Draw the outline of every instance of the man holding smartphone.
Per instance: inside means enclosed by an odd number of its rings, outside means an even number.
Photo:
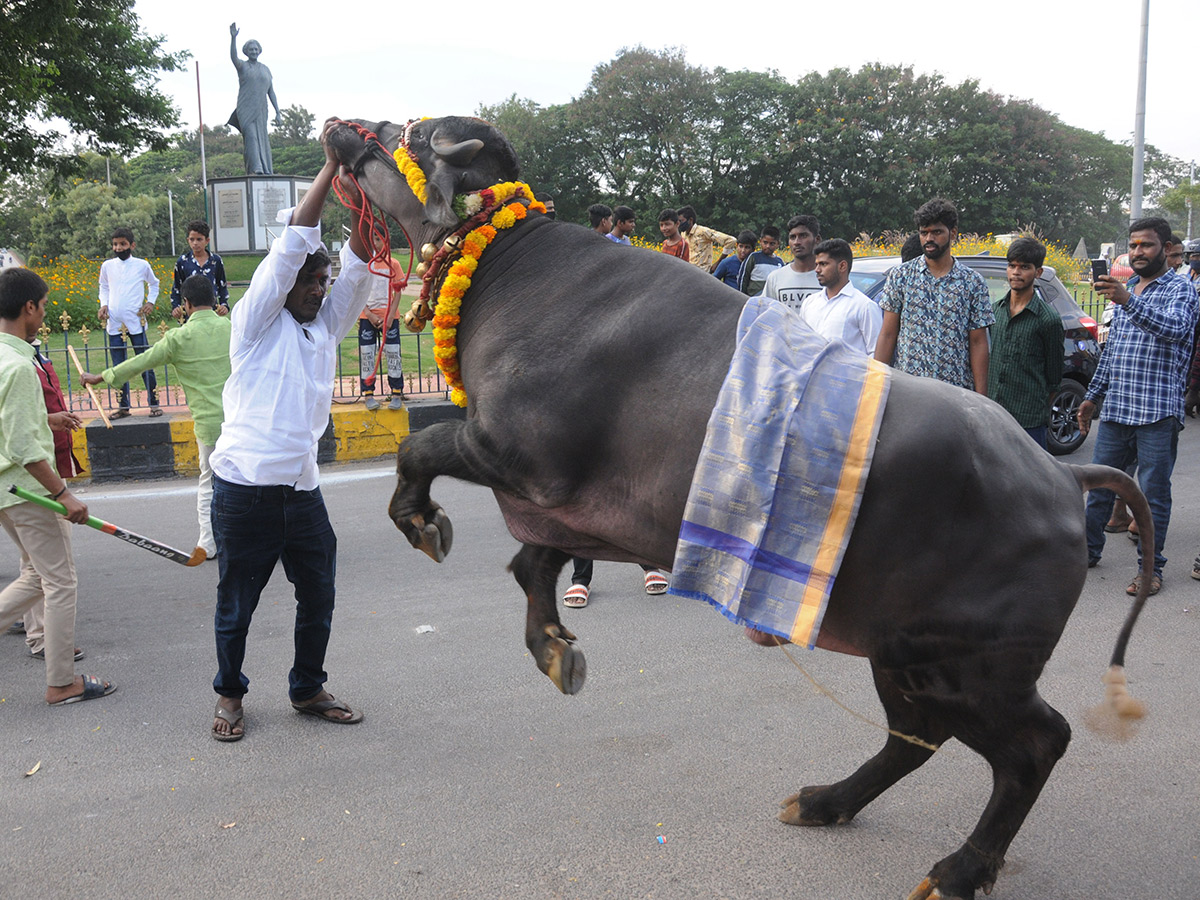
[[[1086,436],[1100,400],[1104,401],[1092,462],[1124,469],[1136,458],[1140,485],[1149,502],[1154,524],[1154,575],[1148,592],[1152,595],[1160,591],[1165,560],[1163,549],[1171,512],[1171,479],[1184,412],[1184,393],[1192,349],[1193,335],[1200,309],[1196,290],[1167,266],[1166,249],[1173,236],[1165,219],[1149,216],[1130,223],[1129,258],[1135,274],[1126,287],[1110,275],[1096,276],[1094,288],[1116,306],[1109,338],[1077,416],[1081,430]],[[1090,568],[1100,561],[1105,541],[1104,527],[1112,512],[1114,495],[1110,490],[1091,490],[1087,501],[1086,530]],[[1128,586],[1127,594],[1136,594],[1142,581],[1139,573]],[[1139,540],[1139,560],[1145,549]]]

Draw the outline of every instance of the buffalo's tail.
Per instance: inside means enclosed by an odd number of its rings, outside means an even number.
[[[1106,686],[1106,703],[1122,719],[1142,718],[1145,714],[1145,706],[1129,694],[1124,670],[1126,649],[1135,624],[1146,602],[1153,577],[1154,526],[1148,502],[1136,482],[1124,472],[1108,466],[1091,464],[1069,466],[1082,491],[1089,491],[1097,488],[1111,490],[1127,504],[1138,526],[1142,550],[1142,560],[1140,586],[1120,632],[1110,662],[1110,667],[1102,679]]]

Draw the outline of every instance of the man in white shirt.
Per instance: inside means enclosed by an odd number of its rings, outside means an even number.
[[[814,260],[814,245],[821,240],[819,223],[816,217],[809,215],[796,215],[787,224],[787,240],[794,259],[789,265],[779,267],[768,276],[762,294],[779,301],[793,310],[800,310],[803,299],[821,288],[816,276]]]
[[[882,324],[882,312],[878,305],[849,282],[853,256],[851,246],[843,239],[830,239],[817,244],[814,250],[814,262],[816,277],[824,290],[808,296],[799,309],[800,318],[814,330],[830,341],[838,340],[868,356],[873,355],[876,343]]]
[[[99,278],[99,321],[105,324],[113,368],[126,360],[126,350],[120,327],[125,326],[136,356],[142,354],[149,347],[142,320],[154,310],[159,290],[159,281],[146,260],[131,256],[135,246],[132,229],[123,226],[114,229],[111,239],[112,250],[115,258],[105,261],[101,266]],[[143,381],[147,390],[151,417],[162,416],[156,393],[156,377],[152,368],[143,372]],[[119,407],[109,418],[117,419],[130,416],[130,386],[126,381],[121,388]]]
[[[236,742],[244,733],[242,699],[250,682],[242,671],[248,627],[260,595],[280,559],[297,601],[294,663],[289,676],[289,695],[294,709],[329,722],[353,725],[363,716],[325,691],[324,663],[334,604],[336,541],[318,484],[317,445],[328,424],[338,346],[354,325],[367,299],[371,274],[366,262],[370,256],[356,228],[342,257],[342,270],[327,301],[325,295],[330,276],[330,260],[321,242],[319,216],[340,165],[326,143],[326,163],[297,207],[279,214],[286,227],[256,271],[247,292],[231,311],[231,375],[224,390],[225,422],[211,458],[214,485],[212,520],[220,570],[215,621],[218,673],[213,683],[218,699],[212,730],[215,740]]]

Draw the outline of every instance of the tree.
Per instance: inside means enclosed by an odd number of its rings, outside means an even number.
[[[606,195],[646,207],[675,206],[706,188],[703,167],[690,165],[694,157],[704,158],[713,141],[715,102],[712,72],[688,64],[681,49],[670,48],[656,52],[639,46],[621,51],[613,61],[597,66],[585,91],[571,103],[566,118],[567,131],[584,151],[584,161]]]
[[[495,106],[478,108],[477,115],[495,125],[512,143],[521,166],[522,178],[537,193],[547,193],[554,197],[557,216],[565,221],[586,221],[586,207],[592,203],[614,199],[600,191],[597,177],[584,162],[585,150],[578,139],[567,127],[567,106],[542,107],[533,101],[519,99],[515,95]]]
[[[281,115],[282,124],[276,127],[274,134],[276,144],[282,146],[301,145],[311,141],[314,137],[314,130],[315,116],[302,106],[293,105],[282,110]]]
[[[60,119],[85,140],[88,147],[104,155],[123,156],[145,145],[162,150],[169,141],[161,130],[177,125],[179,115],[168,98],[157,89],[156,72],[180,70],[189,56],[186,52],[171,54],[162,50],[163,37],[143,34],[131,0],[7,0],[0,21],[0,84],[4,84],[4,101],[0,106],[0,171],[7,175],[25,173],[39,165],[68,170],[79,162],[77,155],[55,150],[64,135],[38,124]]]
[[[1182,182],[1164,193],[1159,201],[1159,205],[1166,211],[1182,220],[1186,220],[1188,207],[1200,207],[1200,184]]]

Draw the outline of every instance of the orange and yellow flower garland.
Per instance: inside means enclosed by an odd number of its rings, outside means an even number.
[[[454,198],[452,206],[462,220],[490,214],[490,221],[479,225],[466,233],[457,249],[459,256],[452,264],[443,281],[432,313],[435,361],[451,390],[451,401],[461,407],[468,405],[458,360],[456,337],[462,302],[483,251],[495,238],[499,231],[510,228],[527,215],[527,209],[545,213],[546,207],[534,198],[532,189],[523,182],[503,182],[484,189]],[[415,154],[409,147],[412,128],[421,120],[413,119],[406,124],[400,144],[393,155],[399,170],[422,205],[427,202],[426,177]],[[429,291],[437,275],[437,259],[453,246],[448,240],[442,251],[436,253],[430,244],[432,267],[422,276],[425,282],[419,303],[414,304],[413,314],[426,303]],[[418,316],[415,330],[419,330],[421,320]]]
[[[512,227],[527,216],[527,207],[521,200],[528,200],[528,210],[545,213],[545,205],[534,199],[532,189],[526,184],[519,182],[505,182],[491,187],[480,193],[493,195],[487,207],[498,205],[489,222],[476,227],[464,236],[461,246],[461,256],[452,264],[439,292],[434,310],[433,327],[435,361],[451,389],[451,401],[461,407],[467,406],[467,396],[463,387],[457,354],[456,335],[462,299],[468,289],[482,253],[501,231]]]
[[[402,145],[395,150],[394,157],[400,171],[405,177],[410,188],[421,203],[426,204],[426,177],[418,164],[410,155],[406,147]]]

